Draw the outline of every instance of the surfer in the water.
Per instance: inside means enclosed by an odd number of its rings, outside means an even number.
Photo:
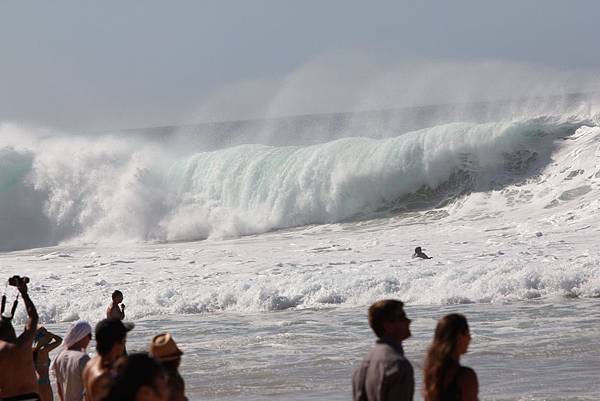
[[[414,251],[413,258],[432,259],[432,257],[430,257],[423,252],[421,248],[422,247],[416,247]]]

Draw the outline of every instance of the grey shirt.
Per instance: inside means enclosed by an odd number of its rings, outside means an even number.
[[[57,357],[54,363],[53,367],[58,386],[62,389],[63,397],[63,401],[80,401],[83,399],[84,389],[82,377],[83,371],[90,358],[85,352],[70,350],[63,350]]]
[[[353,401],[412,401],[414,393],[414,372],[411,363],[406,359],[401,345],[386,339],[379,339],[353,374]]]

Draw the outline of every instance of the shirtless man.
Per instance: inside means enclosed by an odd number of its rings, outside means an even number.
[[[10,279],[17,288],[26,307],[28,319],[22,334],[17,337],[11,321],[12,317],[1,317],[0,323],[0,399],[7,401],[39,400],[37,379],[32,352],[32,344],[37,330],[38,316],[36,309],[28,294],[26,279],[16,276]]]
[[[131,330],[134,326],[130,323],[124,324],[120,319],[104,319],[96,325],[95,334],[97,355],[88,362],[83,372],[83,379],[85,391],[85,401],[99,401],[106,397],[110,389],[112,372],[115,363],[123,354],[124,356],[127,332]]]
[[[113,319],[124,320],[125,316],[125,305],[123,304],[119,306],[123,301],[123,295],[121,291],[115,290],[112,295],[112,302],[107,309],[106,314],[108,319],[115,318]]]

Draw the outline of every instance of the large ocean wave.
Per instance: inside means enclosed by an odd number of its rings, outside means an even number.
[[[112,241],[180,241],[253,234],[284,228],[368,218],[383,211],[420,211],[451,204],[469,193],[483,193],[535,177],[552,161],[552,156],[563,140],[583,125],[595,125],[591,119],[568,116],[542,116],[533,118],[491,123],[452,123],[410,132],[390,132],[387,138],[351,137],[308,146],[273,146],[249,144],[209,151],[170,145],[168,141],[145,140],[139,136],[98,135],[94,136],[50,136],[24,141],[18,135],[3,138],[0,159],[0,251],[5,251],[51,245],[67,241],[97,242]]]

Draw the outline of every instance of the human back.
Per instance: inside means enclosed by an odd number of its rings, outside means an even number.
[[[52,367],[56,377],[57,389],[61,401],[82,401],[84,393],[83,378],[82,378],[85,367],[90,358],[85,351],[92,338],[91,334],[92,330],[91,326],[86,320],[79,320],[72,323],[65,337],[63,347],[55,358]]]
[[[0,369],[0,399],[8,398],[25,394],[37,394],[39,390],[38,387],[36,371],[31,349],[31,342],[27,342],[20,344],[12,343],[0,340],[0,365],[3,369]]]
[[[90,359],[89,355],[83,351],[73,350],[65,350],[55,362],[53,366],[57,382],[60,382],[60,391],[62,394],[61,401],[82,401],[84,392],[83,389],[83,372],[87,363]]]

